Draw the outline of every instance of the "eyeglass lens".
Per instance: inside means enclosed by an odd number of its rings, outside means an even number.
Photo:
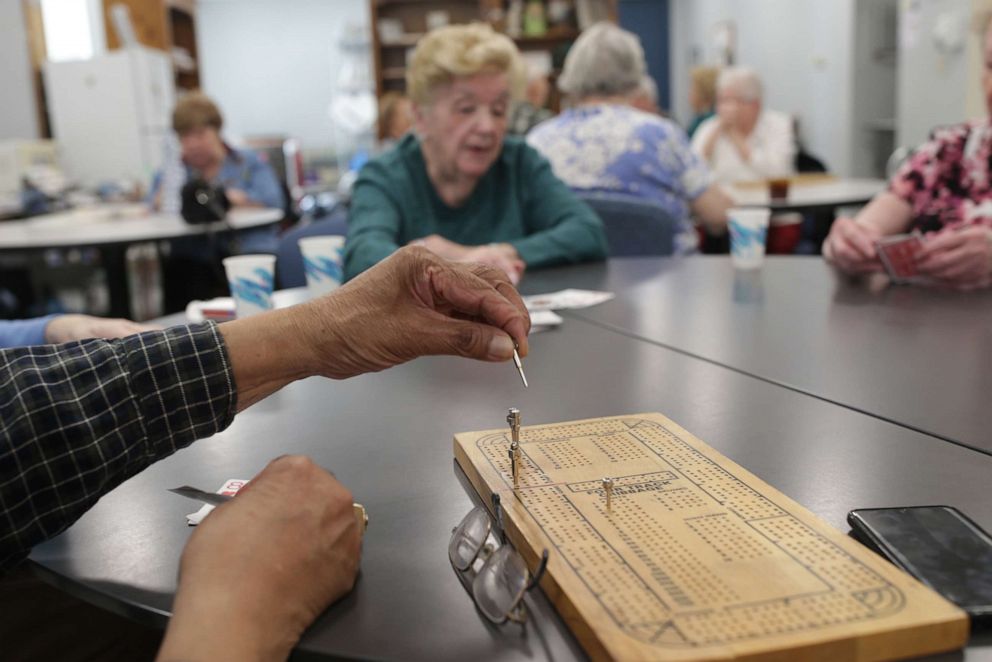
[[[448,553],[450,561],[457,570],[464,571],[468,569],[475,560],[490,531],[491,525],[488,514],[484,508],[476,507],[465,517],[453,533],[449,543]]]
[[[505,545],[498,548],[485,564],[473,582],[473,594],[480,609],[489,619],[497,623],[503,622],[518,604],[528,584],[528,569],[522,558],[509,546]]]

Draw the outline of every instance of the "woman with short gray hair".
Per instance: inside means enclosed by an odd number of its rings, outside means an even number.
[[[726,94],[735,94],[742,99],[761,102],[763,98],[763,85],[760,78],[752,68],[742,66],[726,68],[717,75],[716,90],[718,95],[722,92]]]
[[[760,77],[752,69],[744,67],[731,67],[721,71],[717,80],[716,89],[717,96],[716,115],[700,125],[692,140],[693,149],[706,160],[720,182],[727,183],[789,176],[795,172],[794,162],[797,150],[792,119],[784,113],[763,109],[763,88]]]
[[[627,94],[637,89],[646,73],[646,65],[642,47],[636,35],[605,22],[595,24],[581,34],[566,58],[564,69],[558,83],[560,90],[570,97],[577,99],[594,96],[615,96]]]
[[[700,158],[692,152],[686,134],[671,121],[632,107],[647,72],[643,50],[637,37],[611,23],[598,23],[581,34],[566,58],[558,87],[569,97],[572,107],[557,117],[540,124],[528,134],[528,142],[550,160],[556,175],[574,190],[618,193],[651,201],[664,207],[678,227],[675,244],[676,253],[694,253],[698,247],[698,234],[691,219],[694,215],[711,234],[722,235],[726,230],[726,212],[731,204],[729,197],[711,183],[710,173]]]

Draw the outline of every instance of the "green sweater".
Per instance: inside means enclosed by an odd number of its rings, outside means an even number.
[[[500,157],[480,180],[468,200],[459,208],[451,208],[440,199],[429,179],[418,140],[412,134],[402,139],[395,148],[370,161],[361,171],[353,190],[345,257],[345,278],[350,279],[387,257],[395,250],[413,240],[435,234],[462,245],[482,245],[494,242],[505,242],[513,245],[529,269],[565,263],[604,259],[608,252],[603,226],[595,213],[554,176],[547,161],[518,138],[506,138]]]

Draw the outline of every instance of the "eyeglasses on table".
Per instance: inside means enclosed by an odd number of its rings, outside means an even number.
[[[502,511],[499,493],[492,495],[493,511],[495,515],[496,536],[493,531],[493,520],[486,509],[480,506],[475,508],[465,516],[459,525],[453,529],[448,548],[449,560],[463,584],[471,594],[479,610],[493,623],[501,624],[509,620],[522,624],[526,619],[526,610],[522,600],[525,594],[537,586],[546,570],[549,554],[546,548],[542,553],[540,563],[532,576],[521,555],[507,543],[502,523]]]

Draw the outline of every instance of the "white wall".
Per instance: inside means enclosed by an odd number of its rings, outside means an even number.
[[[897,30],[899,0],[856,0],[853,54],[853,112],[851,118],[851,175],[859,177],[884,177],[886,163],[895,146],[897,67],[898,63]]]
[[[911,147],[925,140],[935,126],[957,123],[967,119],[981,117],[987,114],[981,89],[982,58],[980,30],[973,29],[973,14],[992,9],[992,3],[987,0],[902,0],[900,8],[900,24],[897,143]],[[934,33],[936,23],[941,15],[949,20],[954,18],[961,27],[965,42],[963,50],[952,52],[938,48]]]
[[[800,120],[802,133],[808,150],[825,161],[832,171],[846,176],[851,170],[852,61],[854,14],[854,0],[671,0],[672,105],[676,118],[685,123],[691,113],[687,102],[688,70],[694,64],[713,63],[713,51],[710,40],[712,26],[719,21],[732,20],[737,33],[737,63],[755,68],[764,80],[766,89],[765,106],[796,115]]]
[[[0,140],[9,139],[33,139],[38,137],[35,103],[34,89],[31,79],[31,67],[27,40],[25,20],[21,0],[0,0],[0,90],[2,90],[2,110],[0,110]]]
[[[104,18],[103,4],[102,0],[87,0],[89,20],[89,28],[94,51],[94,56],[97,57],[107,52],[107,42]]]
[[[989,114],[983,86],[981,80],[985,60],[984,53],[984,34],[983,29],[987,21],[992,15],[992,0],[973,0],[972,5],[971,32],[967,40],[966,51],[966,65],[970,74],[970,79],[966,85],[965,116],[971,118],[983,117]]]
[[[219,103],[225,118],[225,133],[233,137],[264,134],[282,134],[300,138],[307,149],[332,147],[333,135],[327,111],[332,98],[332,86],[338,70],[337,43],[343,25],[358,24],[368,29],[368,4],[366,0],[200,0],[197,4],[197,42],[202,87]]]

